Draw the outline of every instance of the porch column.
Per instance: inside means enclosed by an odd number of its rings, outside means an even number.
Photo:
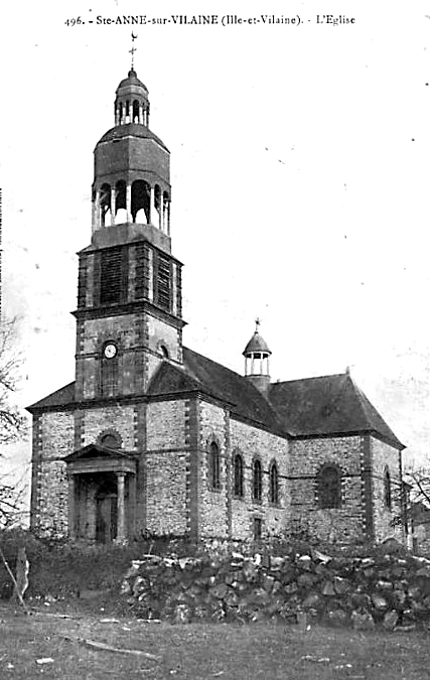
[[[129,476],[129,510],[128,508],[129,516],[129,528],[129,537],[132,538],[135,536],[136,530],[136,474]]]
[[[125,472],[118,472],[117,475],[117,540],[120,541],[124,540],[126,538],[125,531]]]
[[[68,533],[70,538],[75,539],[75,478],[73,474],[69,473],[68,476]]]

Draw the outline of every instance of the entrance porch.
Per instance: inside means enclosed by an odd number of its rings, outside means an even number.
[[[71,454],[65,458],[68,476],[68,521],[70,537],[90,540],[102,543],[125,540],[134,535],[136,498],[136,459],[132,454],[93,444]]]

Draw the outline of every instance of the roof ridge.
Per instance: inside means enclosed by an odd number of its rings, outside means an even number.
[[[188,347],[183,346],[183,350],[184,350],[188,351],[203,358],[204,360],[221,367],[223,370],[228,371],[236,376],[240,378],[245,379],[245,376],[244,376],[223,364],[208,357]]]
[[[384,436],[384,433],[380,431],[378,424],[374,422],[373,417],[379,418],[382,424],[396,441],[404,448],[404,446],[396,436],[382,415],[369,399],[363,391],[357,384],[350,374],[348,375],[349,379],[352,384],[367,423],[370,431],[378,432]]]
[[[298,378],[290,380],[286,380],[273,382],[271,384],[272,387],[278,385],[282,385],[300,382],[315,380],[321,380],[329,378],[341,378],[347,375],[344,373],[340,373],[336,374],[328,374],[316,376],[311,376],[303,378]]]
[[[369,420],[369,415],[363,402],[365,398],[364,393],[360,389],[350,374],[349,373],[344,375],[351,384],[358,399],[359,405],[361,409],[362,414],[369,428],[373,430],[374,428],[370,419]]]
[[[165,375],[168,372],[177,374],[194,384],[195,389],[202,389],[202,384],[200,380],[189,372],[183,365],[176,365],[169,361],[162,361],[152,376],[147,388],[146,393],[151,397],[151,390],[155,388],[156,390],[156,382],[163,378],[162,371]]]

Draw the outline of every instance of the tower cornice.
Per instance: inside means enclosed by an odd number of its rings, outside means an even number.
[[[141,300],[111,305],[106,305],[88,308],[78,309],[70,313],[78,320],[84,320],[106,318],[130,314],[134,314],[142,312],[148,312],[153,316],[161,320],[178,329],[182,329],[187,323],[182,319],[161,309],[147,300]]]

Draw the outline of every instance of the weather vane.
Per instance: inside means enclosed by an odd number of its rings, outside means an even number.
[[[256,332],[258,332],[259,328],[261,322],[259,317],[258,316],[255,320],[256,328]]]
[[[131,34],[132,42],[132,47],[130,51],[128,52],[130,52],[132,56],[131,61],[131,68],[133,71],[134,67],[134,55],[137,49],[138,48],[134,47],[134,41],[139,37],[132,32]]]

